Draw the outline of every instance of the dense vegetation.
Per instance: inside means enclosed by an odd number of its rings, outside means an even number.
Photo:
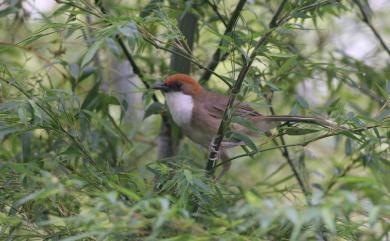
[[[390,41],[389,17],[386,7],[372,11],[366,0],[281,0],[235,1],[213,0],[89,1],[57,0],[52,9],[43,13],[34,1],[4,0],[0,7],[0,240],[379,240],[388,240],[390,235],[390,97]],[[286,123],[259,139],[236,135],[248,145],[244,147],[231,150],[232,168],[218,183],[207,173],[208,153],[184,137],[172,121],[164,102],[164,96],[150,88],[156,81],[176,72],[189,73],[205,87],[228,95],[239,91],[237,97],[262,113],[320,115],[335,121],[340,128],[328,128],[308,124]],[[227,110],[226,121],[249,125],[245,121],[229,116]],[[231,133],[227,128],[223,128],[223,135]]]

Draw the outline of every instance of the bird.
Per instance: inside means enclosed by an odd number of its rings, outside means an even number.
[[[184,135],[194,142],[206,148],[210,148],[210,144],[216,135],[224,113],[228,103],[229,97],[203,88],[199,83],[190,76],[186,74],[179,73],[168,76],[165,80],[154,85],[153,89],[163,91],[168,108],[173,120],[182,131]],[[234,102],[234,108],[233,115],[248,120],[263,133],[268,133],[272,129],[282,122],[304,122],[313,123],[327,127],[335,127],[336,124],[332,121],[321,117],[311,117],[291,115],[262,115],[249,106],[249,104],[242,102]],[[223,140],[218,155],[224,164],[221,172],[216,179],[219,179],[224,173],[230,169],[229,155],[226,150],[232,146],[243,145],[242,141],[234,142],[227,140]],[[237,123],[230,123],[231,130],[235,132],[252,136],[259,136],[260,133],[246,127]]]

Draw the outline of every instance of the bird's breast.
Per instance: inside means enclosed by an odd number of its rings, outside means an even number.
[[[184,94],[185,93],[179,92],[170,92],[166,94],[166,99],[170,113],[171,113],[173,119],[178,126],[183,128],[191,124],[192,113],[194,105],[193,99],[192,96]]]

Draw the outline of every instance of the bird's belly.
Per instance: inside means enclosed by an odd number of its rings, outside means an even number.
[[[192,127],[188,126],[184,126],[183,128],[182,126],[183,133],[190,139],[194,142],[203,146],[204,147],[208,148],[211,141],[215,134],[216,133],[210,133],[203,131],[205,130],[200,130],[197,128]]]

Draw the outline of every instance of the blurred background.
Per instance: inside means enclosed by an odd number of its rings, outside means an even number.
[[[172,73],[187,72],[208,88],[227,95],[230,89],[219,77],[204,70],[212,61],[213,54],[220,48],[218,62],[214,71],[233,84],[256,41],[268,31],[268,25],[281,1],[245,1],[235,26],[229,33],[224,32],[239,1],[143,1],[90,1],[12,0],[0,2],[0,225],[0,238],[21,239],[34,236],[38,240],[51,239],[122,240],[189,240],[187,234],[198,235],[199,240],[388,240],[389,226],[389,131],[388,126],[390,82],[390,39],[390,0],[352,1],[289,1],[280,15],[290,20],[278,26],[268,43],[262,48],[247,76],[239,97],[261,113],[317,115],[331,119],[349,129],[341,132],[307,124],[287,124],[273,131],[274,136],[250,140],[250,151],[237,147],[230,151],[231,157],[241,156],[233,160],[231,169],[217,184],[204,175],[208,152],[184,137],[172,121],[164,103],[164,96],[147,88]],[[302,184],[291,169],[291,163],[295,166]]]

